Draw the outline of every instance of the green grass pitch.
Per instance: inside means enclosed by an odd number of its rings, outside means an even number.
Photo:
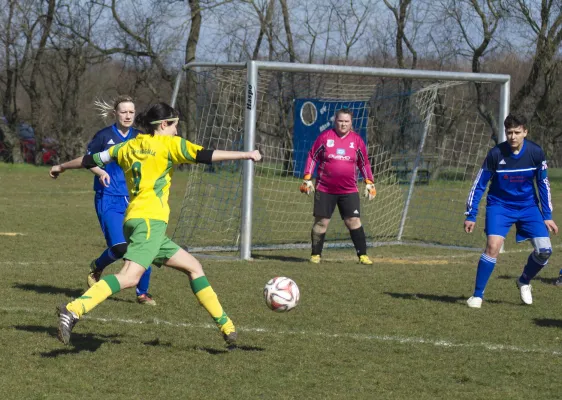
[[[486,300],[481,310],[468,309],[464,301],[471,295],[479,252],[403,246],[369,248],[375,267],[358,265],[351,249],[326,249],[322,265],[307,264],[309,250],[255,252],[253,262],[201,258],[210,282],[240,331],[240,347],[228,352],[210,317],[196,302],[185,277],[173,270],[154,270],[151,291],[158,305],[150,308],[135,303],[134,290],[126,290],[107,300],[76,325],[70,346],[63,346],[56,338],[55,306],[80,295],[85,289],[89,262],[105,248],[93,207],[92,176],[88,171],[69,171],[55,181],[48,177],[48,168],[0,164],[0,357],[2,361],[0,384],[3,399],[289,399],[561,399],[560,374],[562,370],[562,289],[552,284],[560,268],[560,237],[553,237],[554,253],[549,264],[533,283],[534,305],[522,306],[515,283],[530,250],[529,243],[517,245],[510,239],[488,286]],[[301,288],[301,305],[287,314],[277,314],[267,309],[262,297],[263,286],[272,276],[290,276]],[[178,171],[172,187],[170,233],[174,228],[185,190],[186,172]],[[562,173],[551,171],[554,206],[562,206]],[[562,226],[562,213],[555,209],[555,220]],[[118,262],[106,271],[116,272],[122,262]]]

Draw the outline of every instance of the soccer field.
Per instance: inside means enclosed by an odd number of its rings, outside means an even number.
[[[253,262],[201,258],[209,280],[239,330],[239,348],[229,352],[207,313],[199,306],[184,276],[169,269],[157,269],[152,273],[151,293],[159,304],[155,307],[137,305],[133,289],[121,292],[97,307],[75,326],[71,346],[63,346],[56,338],[56,306],[80,295],[85,290],[88,265],[105,247],[93,206],[92,177],[88,171],[69,171],[55,181],[48,178],[48,168],[0,164],[0,355],[3,366],[0,377],[3,399],[179,399],[488,399],[562,399],[560,384],[562,365],[562,289],[552,284],[560,268],[561,237],[553,237],[554,256],[533,284],[534,305],[522,306],[515,283],[530,250],[530,244],[507,243],[507,252],[500,255],[482,309],[469,309],[464,302],[471,295],[479,252],[403,246],[369,248],[375,267],[358,265],[352,249],[326,249],[322,265],[308,264],[309,250],[255,252]],[[287,315],[271,312],[263,302],[262,287],[272,276],[289,276],[299,284],[302,303]],[[186,172],[177,172],[172,187],[170,233],[174,226],[185,190]],[[555,170],[551,173],[556,222],[562,226],[562,186]],[[116,273],[121,261],[106,270]]]

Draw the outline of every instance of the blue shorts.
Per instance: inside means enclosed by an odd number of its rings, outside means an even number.
[[[549,233],[544,221],[542,214],[537,206],[533,206],[521,209],[513,208],[509,208],[499,205],[486,206],[486,224],[485,231],[487,235],[494,235],[506,237],[512,225],[516,224],[516,241],[518,242],[533,238],[544,237],[549,237]]]
[[[108,247],[111,247],[120,243],[126,243],[125,237],[123,231],[123,224],[125,212],[128,206],[128,196],[121,196],[103,195],[99,193],[96,193],[94,200],[95,207],[99,222]]]

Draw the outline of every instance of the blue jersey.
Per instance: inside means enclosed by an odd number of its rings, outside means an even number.
[[[130,128],[126,137],[123,137],[119,132],[115,124],[98,131],[88,145],[88,154],[95,154],[106,150],[115,145],[136,137],[140,131]],[[122,170],[117,163],[113,162],[103,167],[110,176],[111,181],[109,187],[104,187],[99,181],[97,175],[94,179],[94,190],[98,193],[117,196],[129,196],[124,174]]]
[[[552,207],[550,186],[547,174],[547,164],[544,153],[540,146],[533,142],[524,140],[521,150],[517,155],[512,152],[508,142],[501,143],[490,150],[475,180],[468,197],[466,205],[466,219],[475,222],[479,203],[491,179],[488,191],[487,200],[487,206],[498,205],[508,208],[521,209],[532,206],[538,206],[539,202],[544,221],[552,219]],[[538,189],[538,199],[534,184],[535,182]]]

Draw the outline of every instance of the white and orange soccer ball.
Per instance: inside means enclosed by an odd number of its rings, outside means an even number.
[[[263,291],[266,304],[272,310],[276,312],[286,312],[291,310],[298,305],[300,298],[300,292],[298,286],[292,279],[285,277],[275,277],[268,281],[265,286]]]

